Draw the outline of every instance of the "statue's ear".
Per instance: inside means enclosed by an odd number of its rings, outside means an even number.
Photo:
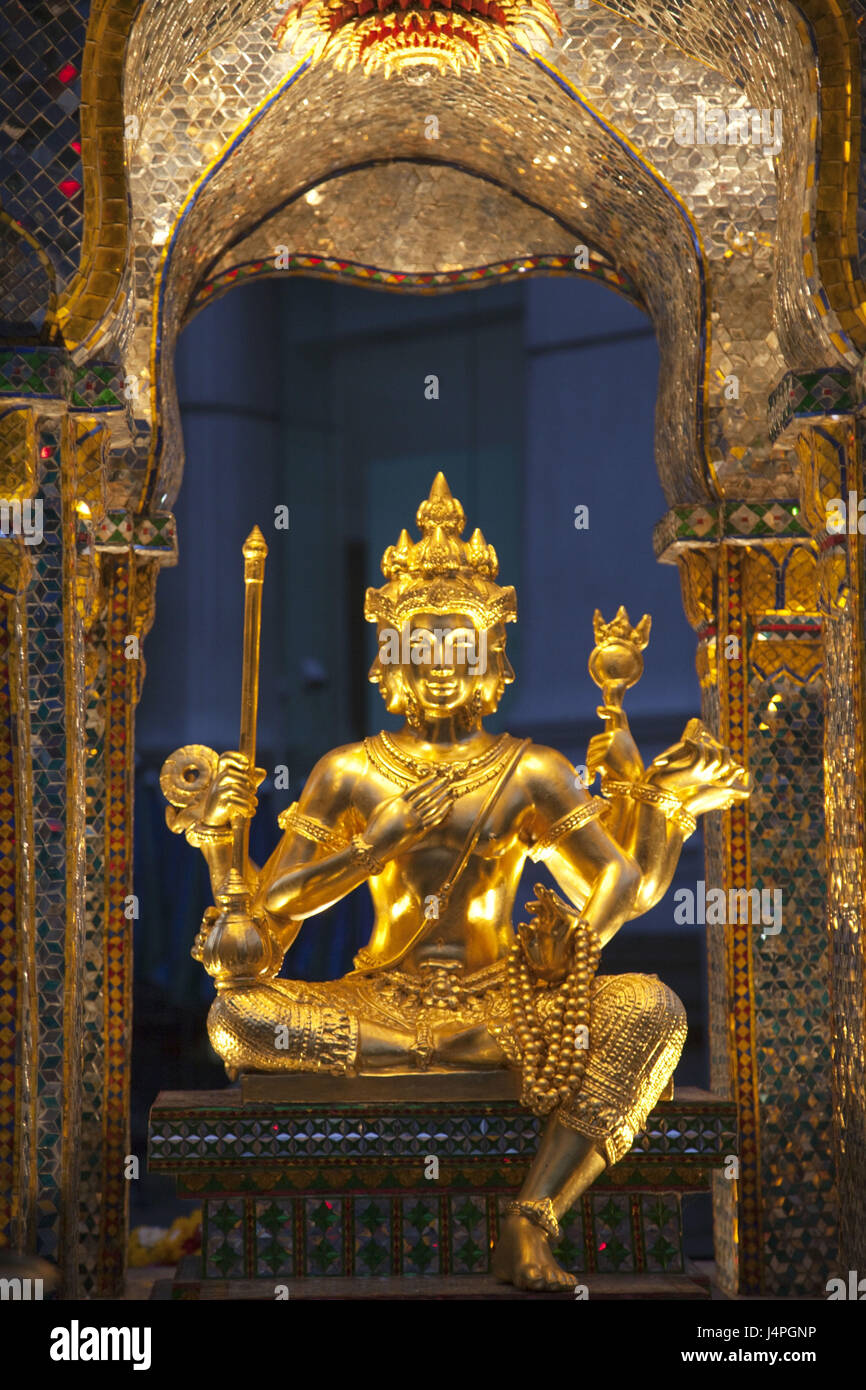
[[[640,649],[644,649],[648,645],[651,627],[651,616],[645,613],[635,629],[635,635],[639,642]]]
[[[405,714],[408,707],[408,693],[403,675],[399,666],[391,665],[384,666],[377,661],[379,668],[377,685],[389,713],[400,714]]]

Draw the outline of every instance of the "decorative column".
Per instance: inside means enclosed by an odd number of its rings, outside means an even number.
[[[98,1187],[99,1212],[93,1228],[91,1288],[103,1297],[122,1289],[128,1230],[128,1174],[132,1001],[133,927],[137,914],[132,896],[134,717],[144,674],[143,639],[153,620],[155,584],[160,564],[174,559],[174,525],[169,516],[151,519],[110,512],[96,530],[96,550],[100,571],[98,610],[88,640],[95,675],[88,691],[89,734],[88,821],[93,833],[89,841],[88,884],[92,894],[88,914],[88,938],[101,985],[98,1020],[94,1028],[93,1062],[99,1070],[99,1105],[93,1112],[101,1114],[101,1136],[87,1147],[93,1178]],[[82,1220],[87,1205],[82,1193]]]
[[[823,629],[826,856],[826,922],[830,976],[834,1141],[840,1210],[839,1274],[866,1269],[866,941],[864,937],[866,802],[864,795],[864,532],[866,528],[863,419],[864,378],[837,368],[820,373],[788,374],[774,394],[776,431],[795,442],[801,463],[801,493],[805,517],[816,546]]]
[[[0,1244],[18,1249],[34,1249],[37,1205],[37,1128],[36,1105],[37,1029],[33,839],[33,795],[29,705],[26,696],[27,605],[26,593],[31,571],[31,549],[21,535],[7,534],[0,542]],[[28,407],[0,405],[0,491],[7,502],[31,502],[37,489],[36,416]]]
[[[152,619],[154,582],[158,564],[175,560],[174,519],[107,510],[112,492],[128,493],[127,481],[109,463],[112,438],[127,444],[129,423],[118,369],[106,363],[76,367],[62,349],[30,347],[0,353],[0,444],[4,445],[1,502],[8,503],[0,546],[0,1169],[3,1173],[0,1240],[13,1248],[37,1253],[59,1265],[63,1297],[118,1294],[122,1286],[126,1238],[129,1069],[130,1065],[133,715],[142,680],[141,640]],[[39,507],[29,516],[11,505],[29,499]]]
[[[29,706],[31,754],[35,931],[35,991],[38,1013],[36,1061],[37,1185],[36,1250],[59,1266],[65,1296],[78,1295],[77,1243],[82,1085],[81,1069],[82,1019],[81,965],[84,942],[85,821],[82,797],[85,739],[83,630],[76,604],[77,550],[75,543],[75,456],[72,426],[67,413],[45,413],[36,411],[36,445],[40,468],[38,499],[43,507],[43,538],[32,549],[32,574],[26,596],[28,645],[18,658],[26,663],[25,698]]]
[[[726,924],[708,924],[708,943],[712,1090],[737,1102],[739,1123],[738,1175],[714,1177],[714,1221],[718,1276],[725,1292],[783,1297],[823,1295],[838,1243],[837,1203],[832,1165],[832,1119],[828,948],[824,920],[823,733],[822,633],[816,554],[797,500],[737,501],[674,508],[656,530],[657,553],[664,562],[679,560],[686,612],[698,634],[698,671],[703,691],[705,721],[752,773],[754,790],[748,802],[706,819],[706,888],[723,888],[729,905],[736,890],[782,890],[782,925],[743,920],[728,906]]]

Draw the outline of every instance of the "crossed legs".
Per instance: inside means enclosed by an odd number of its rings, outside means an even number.
[[[628,975],[597,978],[593,985],[590,1052],[581,1089],[566,1114],[558,1109],[547,1123],[539,1148],[517,1200],[525,1209],[506,1214],[492,1265],[496,1278],[528,1290],[560,1290],[574,1286],[576,1278],[559,1267],[550,1250],[560,1220],[610,1163],[624,1156],[674,1072],[686,1035],[685,1013],[679,999],[653,976]],[[277,980],[264,989],[225,993],[214,1001],[208,1023],[212,1042],[228,1067],[259,1071],[383,1071],[412,1068],[418,1052],[415,1032],[358,1010],[335,989]],[[436,1067],[498,1069],[510,1062],[484,1023],[473,1027],[435,1028],[431,1062]]]

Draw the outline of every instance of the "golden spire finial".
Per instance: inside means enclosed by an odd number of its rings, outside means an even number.
[[[264,554],[266,556],[268,552],[268,548],[263,535],[258,525],[254,525],[244,544],[242,552],[245,558],[250,558],[254,555]]]
[[[268,547],[264,537],[259,527],[255,525],[243,544],[242,551],[245,563],[245,581],[262,583],[264,575],[264,563],[268,553]]]
[[[492,579],[496,578],[498,571],[498,557],[493,546],[487,544],[480,528],[476,528],[470,538],[468,550],[470,561],[479,572]]]
[[[465,514],[459,501],[453,497],[443,472],[439,470],[433,481],[428,498],[420,505],[416,514],[416,523],[425,535],[437,527],[456,536],[461,535],[465,525]]]

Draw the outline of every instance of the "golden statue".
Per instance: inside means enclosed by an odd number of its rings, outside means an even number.
[[[689,722],[680,741],[645,769],[622,709],[623,694],[641,675],[651,619],[632,627],[623,608],[609,624],[597,612],[590,672],[602,691],[604,731],[591,740],[587,757],[590,776],[601,770],[603,796],[592,796],[571,764],[553,749],[486,731],[483,723],[515,676],[505,651],[505,624],[516,619],[515,589],[497,585],[497,555],[478,530],[464,543],[464,511],[440,472],[418,511],[419,542],[404,531],[382,559],[385,584],[366,593],[365,617],[378,625],[379,651],[370,673],[390,712],[404,716],[403,726],[329,752],[314,768],[299,799],[279,816],[282,840],[262,870],[248,861],[247,834],[263,772],[255,768],[255,716],[260,599],[265,547],[257,530],[245,546],[247,599],[241,751],[221,755],[195,745],[175,752],[162,769],[168,822],[206,855],[217,906],[208,910],[192,952],[215,979],[217,994],[207,1019],[210,1039],[232,1078],[243,1072],[327,1072],[331,1074],[513,1068],[520,1073],[523,1105],[549,1118],[531,1172],[507,1214],[493,1260],[496,1277],[525,1289],[560,1289],[576,1282],[550,1254],[561,1217],[602,1171],[625,1155],[673,1075],[687,1033],[683,1004],[655,975],[595,976],[601,950],[624,923],[646,911],[664,895],[696,815],[748,796],[747,776],[697,719]],[[376,914],[372,934],[347,977],[319,984],[275,978],[302,924],[367,882]],[[526,857],[545,862],[565,897],[539,885],[516,935],[511,912]]]

